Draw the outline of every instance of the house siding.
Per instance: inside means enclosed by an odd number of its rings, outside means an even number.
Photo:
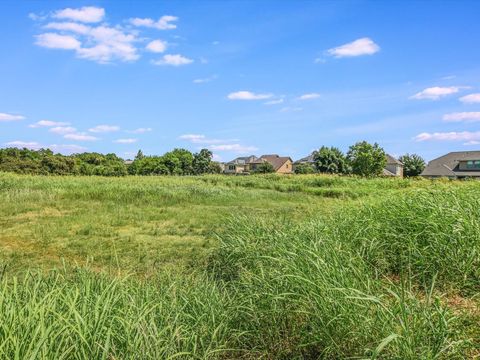
[[[291,160],[287,160],[281,167],[276,170],[276,173],[285,174],[291,174],[293,171],[293,164]]]

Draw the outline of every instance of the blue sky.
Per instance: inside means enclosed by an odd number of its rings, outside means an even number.
[[[84,151],[113,152],[125,158],[132,157],[140,148],[147,154],[161,154],[178,146],[196,151],[204,146],[212,149],[217,159],[226,160],[245,154],[279,153],[297,159],[323,145],[336,146],[346,151],[349,145],[361,140],[377,142],[393,155],[416,152],[429,160],[450,150],[480,150],[480,20],[480,1],[333,1],[94,1],[4,1],[0,2],[0,146],[50,147],[64,153]]]

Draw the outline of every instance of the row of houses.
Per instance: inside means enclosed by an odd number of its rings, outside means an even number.
[[[313,153],[306,157],[293,162],[291,158],[287,156],[280,156],[276,154],[263,155],[259,157],[252,155],[244,157],[238,157],[230,161],[223,164],[223,172],[227,174],[248,174],[256,171],[259,165],[266,162],[272,165],[275,172],[281,174],[290,174],[294,172],[296,166],[300,164],[314,164],[314,155]],[[403,176],[403,164],[392,156],[387,154],[386,156],[387,162],[383,172],[383,176]]]
[[[480,151],[461,151],[459,152],[452,152],[430,161],[421,174],[421,176],[428,178],[437,178],[444,177],[452,179],[480,178]],[[226,163],[222,164],[224,173],[229,174],[248,174],[255,171],[261,163],[267,162],[271,164],[275,172],[281,174],[289,174],[293,173],[296,165],[301,164],[314,164],[314,155],[313,153],[308,156],[293,162],[291,158],[287,156],[280,156],[276,154],[263,155],[259,157],[252,155],[244,157],[239,157]],[[387,163],[383,171],[383,176],[388,176],[403,177],[403,165],[398,159],[388,154],[386,156]]]

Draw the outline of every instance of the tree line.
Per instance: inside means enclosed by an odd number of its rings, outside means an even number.
[[[208,149],[203,149],[196,154],[184,149],[175,149],[160,156],[144,156],[140,150],[132,163],[127,163],[121,158],[114,154],[102,154],[93,152],[68,155],[56,154],[48,149],[32,150],[25,148],[21,149],[15,148],[0,149],[0,171],[40,175],[87,175],[110,176],[141,175],[189,175],[221,172],[221,166],[212,160],[212,154]]]
[[[313,163],[304,163],[296,165],[295,169],[295,173],[302,174],[317,173],[340,174],[353,174],[361,176],[378,176],[382,174],[387,162],[385,150],[376,143],[372,144],[365,141],[361,141],[351,146],[346,154],[336,147],[330,147],[322,146],[320,149],[313,152]],[[403,163],[403,174],[408,177],[417,176],[422,172],[425,167],[425,162],[423,158],[416,154],[407,154],[399,157],[399,161]]]
[[[12,148],[0,149],[0,171],[28,174],[51,175],[87,175],[110,176],[141,175],[193,175],[221,173],[222,169],[219,163],[212,160],[212,152],[207,149],[202,149],[197,154],[185,149],[177,148],[160,156],[145,156],[140,149],[134,160],[127,163],[121,158],[114,154],[102,154],[94,152],[88,152],[70,155],[55,154],[49,149],[36,150]],[[381,175],[386,164],[386,153],[377,143],[373,144],[363,141],[351,146],[346,154],[337,148],[323,146],[313,153],[313,164],[299,164],[295,166],[295,173],[301,174],[318,173],[341,174],[354,174],[362,176],[376,176]],[[426,162],[417,154],[406,154],[398,159],[404,164],[404,176],[418,176],[423,170]],[[257,167],[254,173],[267,173],[274,172],[273,166],[266,162]]]

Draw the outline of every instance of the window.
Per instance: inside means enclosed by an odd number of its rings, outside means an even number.
[[[480,160],[470,160],[468,161],[467,162],[467,169],[480,169]]]
[[[228,169],[231,170],[235,170],[235,165],[229,165]]]

